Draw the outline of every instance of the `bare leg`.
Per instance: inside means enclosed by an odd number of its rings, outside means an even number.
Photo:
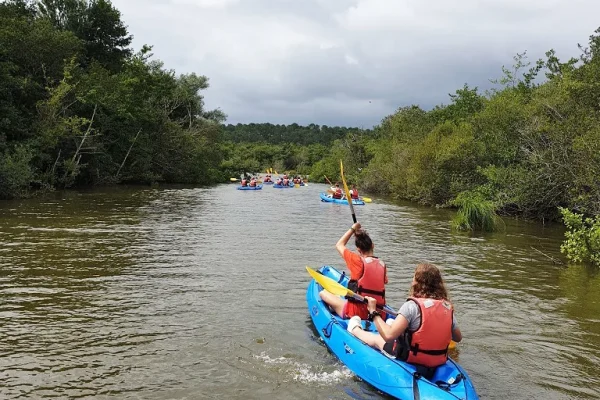
[[[378,334],[367,332],[360,328],[361,327],[357,327],[353,329],[352,334],[370,346],[378,349],[382,351],[385,344],[384,339]]]
[[[321,299],[332,308],[338,316],[342,316],[345,303],[345,300],[339,296],[330,293],[324,290],[319,293]]]

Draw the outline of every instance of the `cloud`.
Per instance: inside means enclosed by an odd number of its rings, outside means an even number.
[[[372,126],[399,107],[416,103],[426,108],[449,100],[447,95],[466,83],[483,88],[490,87],[489,79],[499,77],[502,65],[511,65],[513,55],[526,50],[533,61],[553,47],[565,59],[577,54],[577,43],[586,43],[589,36],[600,24],[595,16],[600,12],[600,1],[589,0],[301,0],[113,0],[134,38],[134,45],[151,44],[157,57],[179,73],[195,72],[209,77],[211,88],[205,92],[207,108],[220,108],[229,115],[229,122],[264,122]]]

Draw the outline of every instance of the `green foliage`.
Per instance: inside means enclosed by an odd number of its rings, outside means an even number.
[[[358,128],[330,127],[326,125],[321,126],[314,124],[310,124],[306,126],[301,126],[296,123],[288,125],[276,125],[268,123],[255,124],[257,123],[241,124],[235,125],[229,124],[224,126],[223,135],[224,140],[236,143],[261,142],[272,144],[295,143],[293,144],[307,145],[317,143],[324,145],[328,145],[337,139],[341,139],[350,134],[360,134],[362,130]]]
[[[458,211],[453,219],[452,224],[453,228],[464,231],[481,231],[490,232],[497,231],[503,223],[501,219],[496,215],[495,206],[491,201],[486,200],[478,192],[461,192],[453,201],[453,205],[458,207]]]
[[[387,117],[375,128],[373,142],[365,147],[373,151],[370,161],[359,176],[361,184],[368,189],[431,205],[457,205],[460,193],[473,191],[494,205],[494,209],[506,215],[517,215],[544,220],[556,220],[559,206],[574,208],[591,215],[600,215],[600,82],[600,28],[590,38],[588,47],[581,46],[582,56],[578,59],[560,60],[552,49],[546,55],[546,59],[530,63],[524,53],[515,55],[513,68],[502,67],[503,76],[493,82],[502,86],[483,95],[466,85],[450,97],[450,104],[437,106],[432,111],[425,111],[416,106],[400,108],[396,113]],[[539,75],[547,77],[545,83],[537,79]]]
[[[25,147],[19,146],[14,151],[1,154],[0,161],[0,199],[4,199],[26,195],[28,191],[31,180],[32,182],[33,174],[30,165],[30,161],[32,157],[31,151]]]
[[[107,0],[41,0],[36,3],[38,16],[49,21],[56,29],[73,32],[82,42],[83,46],[80,60],[86,65],[94,61],[111,71],[118,71],[122,66],[124,60],[131,55],[131,51],[128,47],[132,40],[125,25],[121,20],[120,12]]]
[[[575,213],[565,208],[560,207],[560,211],[567,230],[565,233],[565,240],[561,246],[561,252],[566,255],[569,260],[580,263],[584,262],[600,266],[600,215],[597,215],[593,218],[584,218],[583,214]]]
[[[151,182],[155,181],[209,183],[224,179],[218,168],[222,160],[219,138],[225,115],[219,110],[205,110],[201,91],[208,88],[208,78],[193,73],[177,76],[157,60],[152,60],[151,48],[147,45],[134,55],[129,47],[131,38],[117,10],[107,0],[44,0],[32,2],[21,0],[8,0],[0,4],[0,152],[3,156],[0,197],[20,196],[32,190],[120,182]]]

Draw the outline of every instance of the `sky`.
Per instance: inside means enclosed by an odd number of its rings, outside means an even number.
[[[488,80],[500,77],[502,65],[512,66],[514,54],[526,51],[532,63],[552,47],[561,59],[579,55],[578,43],[586,44],[590,35],[600,26],[600,0],[113,0],[113,5],[121,11],[123,20],[134,37],[133,46],[137,50],[145,44],[153,45],[153,55],[178,73],[195,73],[209,77],[210,88],[204,92],[207,109],[219,108],[228,115],[227,123],[269,122],[371,127],[400,107],[417,104],[426,109],[449,101],[449,95],[467,83],[485,90],[493,85]]]

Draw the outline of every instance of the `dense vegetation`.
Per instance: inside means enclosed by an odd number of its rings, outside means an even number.
[[[427,111],[415,106],[404,107],[381,121],[372,138],[359,137],[335,142],[329,156],[316,164],[313,170],[334,175],[337,166],[336,159],[343,158],[349,165],[353,162],[353,172],[365,189],[385,193],[431,205],[454,206],[457,199],[476,198],[491,202],[496,210],[504,214],[519,215],[544,220],[560,218],[559,205],[592,217],[600,213],[600,30],[591,36],[588,46],[581,46],[581,57],[562,62],[551,49],[545,58],[530,66],[524,54],[516,55],[513,69],[503,68],[504,76],[495,81],[500,87],[484,94],[466,85],[451,96],[450,103]]]
[[[318,161],[328,155],[333,143],[339,143],[358,135],[372,135],[372,130],[362,130],[358,128],[332,127],[315,125],[301,126],[295,123],[290,125],[256,124],[250,124],[224,125],[222,149],[225,159],[222,164],[222,169],[232,176],[237,176],[241,173],[248,172],[263,171],[269,168],[279,171],[307,175],[315,172],[319,175],[319,170],[314,168]]]
[[[176,76],[174,72],[164,69],[161,61],[151,60],[150,46],[135,53],[129,47],[131,38],[117,10],[106,0],[44,0],[40,1],[10,0],[0,3],[0,198],[24,195],[32,189],[46,189],[127,181],[144,182],[161,181],[209,183],[223,178],[217,168],[221,160],[217,139],[224,116],[220,111],[206,111],[199,91],[208,87],[207,77],[192,74]]]
[[[227,141],[231,141],[235,143],[247,143],[258,142],[274,144],[293,144],[306,145],[315,144],[330,145],[334,140],[342,138],[350,134],[355,134],[360,132],[360,128],[332,127],[325,125],[310,124],[306,126],[301,126],[295,123],[288,125],[276,125],[268,123],[257,124],[253,123],[247,124],[241,124],[239,123],[235,125],[229,124],[224,126],[223,140]]]

